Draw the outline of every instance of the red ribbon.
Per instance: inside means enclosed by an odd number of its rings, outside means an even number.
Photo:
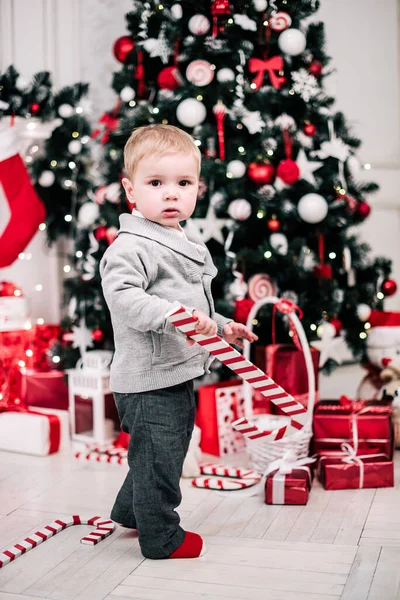
[[[318,249],[320,265],[314,266],[314,274],[317,278],[322,279],[332,279],[332,269],[331,265],[325,263],[325,251],[324,236],[320,233],[318,233]]]
[[[253,82],[256,86],[257,91],[260,88],[263,82],[265,71],[267,71],[270,78],[271,83],[274,88],[279,89],[285,83],[285,78],[278,75],[275,72],[283,69],[284,65],[283,56],[275,56],[269,59],[263,60],[256,58],[251,58],[249,61],[249,69],[250,73],[256,73],[256,76]]]
[[[280,298],[273,306],[272,321],[272,342],[275,346],[276,342],[276,334],[275,325],[276,311],[289,315],[297,310],[299,319],[303,319],[303,312],[301,308],[289,300],[284,298]],[[289,316],[290,331],[293,333],[293,339],[297,348],[301,349],[301,345],[295,328]]]
[[[137,51],[137,60],[136,73],[135,77],[138,82],[138,86],[137,93],[139,98],[145,97],[146,89],[144,77],[143,52],[142,51]]]
[[[99,124],[105,126],[102,128],[98,128],[92,132],[92,138],[97,138],[102,132],[101,143],[102,145],[106,144],[109,140],[110,134],[116,130],[118,126],[119,120],[114,115],[115,111],[114,109],[113,113],[104,113],[99,120]]]

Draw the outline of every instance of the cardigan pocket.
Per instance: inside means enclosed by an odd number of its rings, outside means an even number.
[[[152,349],[152,353],[153,357],[158,358],[161,356],[161,344],[160,335],[155,332],[151,331]]]

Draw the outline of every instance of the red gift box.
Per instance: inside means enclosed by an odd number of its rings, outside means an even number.
[[[307,406],[308,398],[308,381],[306,365],[303,351],[290,344],[271,344],[267,346],[256,346],[255,351],[255,364],[270,377],[296,400]],[[310,348],[314,371],[315,379],[315,390],[318,391],[318,375],[319,353],[318,349]]]
[[[312,473],[310,468],[306,466],[301,466],[292,469],[290,472],[284,472],[280,469],[277,469],[268,474],[265,485],[265,500],[266,504],[303,505],[307,504],[310,489],[312,480]]]
[[[203,386],[198,389],[198,406],[196,416],[196,424],[201,430],[201,438],[200,447],[203,452],[218,456],[239,452],[245,448],[245,443],[243,435],[235,431],[231,426],[232,422],[244,416],[245,406],[243,382],[240,378]],[[255,415],[264,414],[270,414],[272,402],[252,389],[253,412]]]
[[[232,429],[231,423],[244,415],[243,385],[241,380],[233,380],[199,387],[198,393],[198,407],[196,417],[196,424],[201,428],[201,438],[200,447],[203,452],[217,456],[238,452],[244,449],[244,436]]]
[[[347,450],[342,457],[338,457],[322,456],[319,461],[319,467],[318,471],[320,480],[326,490],[375,488],[382,487],[394,487],[394,463],[386,455],[381,453],[373,455],[356,455],[353,449],[346,444]]]
[[[64,410],[68,410],[68,388],[65,380],[65,376],[63,372],[57,371],[40,372],[25,370],[23,377],[23,382],[22,395],[25,402],[28,406],[33,406],[58,409]]]
[[[313,418],[313,439],[312,444],[313,452],[319,453],[323,450],[341,450],[341,443],[349,443],[358,450],[358,453],[368,453],[367,449],[372,449],[376,452],[383,453],[392,459],[394,446],[393,429],[391,420],[392,412],[390,407],[372,401],[356,402],[349,401],[345,396],[338,401],[323,401],[316,406]]]

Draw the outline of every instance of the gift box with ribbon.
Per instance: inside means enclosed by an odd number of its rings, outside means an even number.
[[[341,448],[342,452],[341,456],[321,456],[319,460],[318,471],[319,478],[321,482],[326,490],[375,488],[382,487],[394,487],[394,463],[383,453],[361,455],[356,453],[356,450],[349,444],[342,444]]]
[[[68,411],[49,409],[32,410],[22,404],[8,407],[0,407],[0,450],[41,456],[45,456],[68,448],[70,443]]]
[[[315,459],[309,457],[301,458],[297,458],[289,452],[284,457],[272,462],[264,474],[266,476],[265,485],[265,500],[266,504],[298,505],[303,505],[307,504],[313,476],[313,471],[311,466]]]
[[[255,364],[289,393],[298,401],[307,407],[308,399],[308,382],[306,365],[303,351],[292,344],[271,344],[267,346],[256,346],[255,353]],[[315,390],[317,399],[318,383],[318,373],[319,353],[318,349],[310,348],[315,378]]]
[[[393,455],[394,439],[393,441],[392,412],[391,407],[378,402],[370,401],[352,401],[343,395],[338,401],[323,401],[316,406],[313,418],[313,439],[312,446],[315,453],[327,450],[341,450],[341,443],[350,443],[359,454],[368,454],[371,449],[377,452],[385,454],[390,460]]]
[[[22,397],[25,403],[29,406],[43,407],[51,409],[68,410],[68,389],[65,376],[63,372],[54,370],[50,371],[35,371],[24,369],[22,376]]]

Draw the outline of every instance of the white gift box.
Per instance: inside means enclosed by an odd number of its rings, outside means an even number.
[[[10,412],[0,412],[0,450],[8,451],[40,456],[48,456],[50,448],[50,423],[48,417],[22,412]],[[56,415],[60,421],[60,440],[59,451],[65,450],[70,447],[69,415],[68,411],[42,408],[38,408],[37,411],[44,414]]]

